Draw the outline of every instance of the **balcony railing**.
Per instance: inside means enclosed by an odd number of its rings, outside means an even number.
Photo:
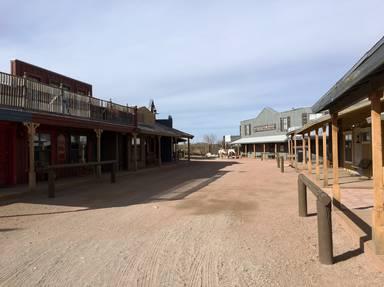
[[[19,77],[0,72],[0,107],[4,107],[16,110],[24,111],[49,113],[82,118],[93,120],[110,122],[134,126],[136,123],[137,111],[135,107],[130,107],[117,104],[111,101],[107,101],[70,92],[63,89],[49,86],[23,77]]]

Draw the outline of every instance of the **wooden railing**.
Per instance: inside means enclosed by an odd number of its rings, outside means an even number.
[[[0,107],[5,107],[11,109],[25,111],[51,113],[83,118],[93,120],[110,122],[135,126],[136,125],[137,109],[134,107],[123,106],[112,102],[70,92],[60,88],[54,87],[31,80],[23,77],[19,77],[0,72]]]

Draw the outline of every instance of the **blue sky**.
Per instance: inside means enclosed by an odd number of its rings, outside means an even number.
[[[175,127],[195,134],[198,141],[204,134],[213,133],[220,137],[225,134],[237,134],[240,120],[254,117],[263,107],[268,106],[280,111],[300,106],[310,106],[321,96],[376,42],[383,36],[382,16],[384,1],[329,1],[266,1],[248,0],[132,1],[4,1],[0,2],[0,71],[9,72],[9,60],[17,58],[93,84],[94,96],[130,105],[148,105],[150,99],[154,99],[161,117],[173,116]]]

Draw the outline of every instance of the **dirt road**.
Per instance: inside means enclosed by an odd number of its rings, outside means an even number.
[[[49,199],[42,195],[26,196],[19,200],[0,203],[0,286],[327,286],[382,286],[384,276],[374,270],[364,255],[358,255],[358,242],[354,242],[340,226],[334,224],[334,249],[338,263],[332,266],[323,266],[318,263],[316,217],[299,218],[297,214],[296,173],[288,168],[286,174],[280,174],[273,161],[264,161],[243,159],[238,161],[198,161],[183,165],[122,176],[115,185],[109,184],[107,180],[85,184],[63,190],[58,190],[56,199]]]

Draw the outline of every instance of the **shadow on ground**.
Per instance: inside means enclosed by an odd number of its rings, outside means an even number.
[[[48,212],[39,212],[26,214],[0,215],[0,218],[21,217],[38,215],[68,213],[79,212],[94,209],[126,206],[151,202],[162,201],[179,200],[184,198],[194,192],[215,181],[230,171],[224,169],[234,164],[240,164],[236,161],[193,161],[186,164],[176,164],[163,168],[147,170],[141,171],[137,173],[128,173],[119,175],[115,184],[110,184],[108,175],[103,176],[102,179],[89,178],[89,180],[71,185],[58,183],[56,189],[56,198],[47,198],[47,188],[40,188],[39,192],[32,194],[23,194],[14,199],[4,200],[0,201],[0,206],[3,206],[15,203],[23,203],[72,207],[71,210],[64,210]],[[77,210],[72,208],[77,206]]]

